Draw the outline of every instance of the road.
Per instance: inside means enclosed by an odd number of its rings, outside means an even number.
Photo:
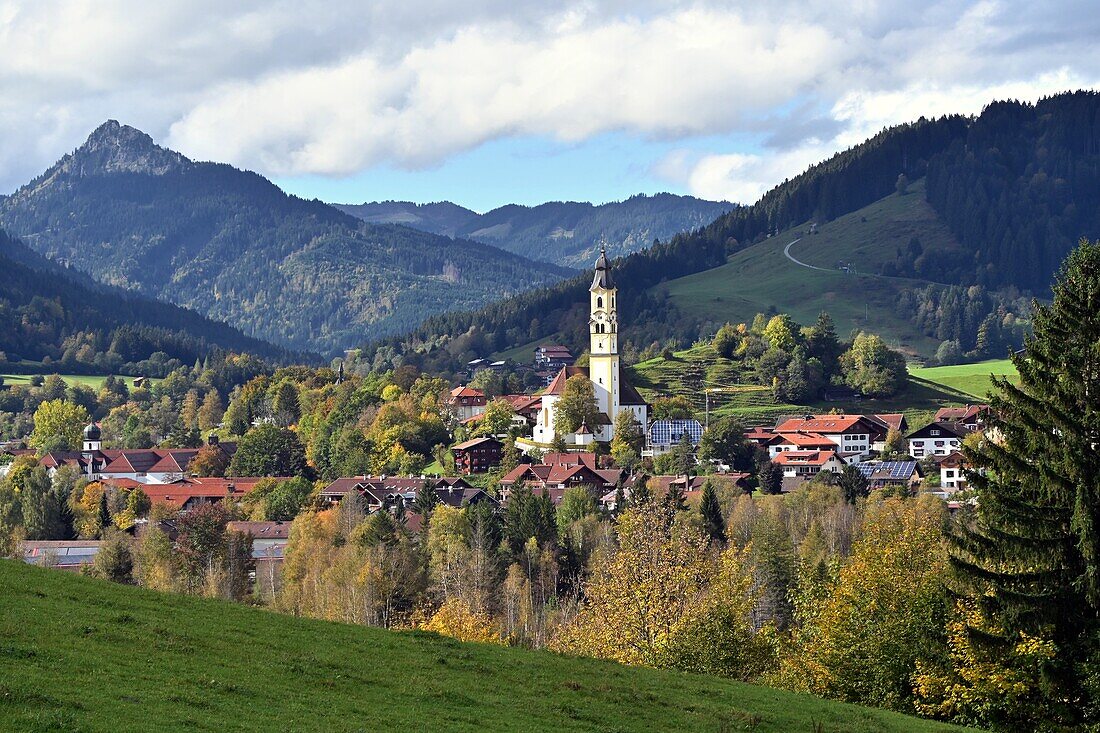
[[[797,238],[785,246],[784,250],[784,254],[789,260],[797,265],[810,269],[822,271],[834,271],[829,269],[815,266],[800,261],[790,254],[790,248],[801,240],[801,238]]]

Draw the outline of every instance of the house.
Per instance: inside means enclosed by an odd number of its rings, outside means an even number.
[[[960,422],[933,422],[921,428],[907,436],[909,447],[909,454],[915,458],[920,459],[929,456],[946,456],[961,449],[963,439],[973,431]]]
[[[829,437],[816,433],[801,431],[784,433],[773,433],[764,445],[767,449],[771,459],[783,452],[790,451],[825,450],[835,450],[837,446],[836,441]]]
[[[983,426],[991,409],[986,403],[976,405],[967,405],[963,407],[954,407],[940,408],[935,415],[934,422],[955,423],[959,424],[971,431],[976,430]]]
[[[444,477],[440,478],[418,477],[356,476],[339,478],[333,481],[320,492],[319,499],[332,506],[351,494],[361,499],[367,512],[371,513],[389,507],[394,507],[399,501],[406,509],[414,503],[417,494],[425,484],[433,488],[440,503],[455,507],[486,501],[497,503],[495,499],[481,489],[473,486],[460,477]]]
[[[922,475],[919,465],[916,461],[869,461],[857,464],[856,467],[868,481],[869,487],[875,489],[890,487],[904,487],[915,490],[921,483]]]
[[[784,419],[775,427],[775,432],[780,434],[801,432],[825,437],[834,443],[839,456],[849,462],[855,462],[870,454],[873,444],[885,434],[882,423],[863,415],[808,415]]]
[[[869,416],[871,420],[881,424],[883,429],[881,433],[872,443],[872,450],[881,453],[886,451],[886,440],[890,430],[894,430],[903,435],[907,432],[909,428],[907,420],[903,413],[888,413],[886,414],[877,414]]]
[[[956,492],[968,488],[968,482],[966,474],[968,463],[964,455],[959,451],[953,451],[939,462],[940,480],[940,493],[944,495],[950,495]]]
[[[588,452],[576,453],[547,453],[541,464],[520,464],[500,480],[501,500],[505,503],[516,486],[526,484],[535,492],[546,491],[555,504],[560,503],[566,489],[576,486],[591,486],[594,498],[598,499],[616,487],[624,475],[621,469],[599,469],[594,453]]]
[[[78,572],[93,563],[95,557],[104,541],[99,540],[73,540],[69,541],[43,540],[34,540],[21,542],[23,561],[30,564]]]
[[[491,437],[482,437],[465,441],[454,446],[450,450],[455,460],[456,470],[463,474],[468,475],[474,473],[485,473],[500,464],[504,445],[501,441]]]
[[[640,394],[629,382],[621,366],[618,350],[618,337],[617,288],[612,278],[610,267],[605,251],[601,249],[590,288],[589,363],[587,367],[563,366],[542,395],[541,409],[533,431],[534,446],[521,441],[516,444],[532,449],[551,444],[559,432],[556,424],[555,405],[563,393],[568,379],[579,374],[589,380],[593,387],[600,416],[599,424],[586,426],[591,433],[591,440],[603,443],[610,442],[614,436],[614,421],[621,411],[630,411],[640,425],[647,425],[648,406]],[[576,435],[563,434],[562,438],[575,445],[581,444]]]
[[[542,404],[542,395],[511,394],[502,396],[502,398],[510,403],[518,418],[522,418],[525,427],[532,427],[537,420]]]
[[[539,370],[547,370],[555,372],[566,366],[572,366],[575,362],[575,358],[567,347],[560,345],[543,345],[535,348],[534,355],[534,369]]]
[[[129,478],[116,478],[111,477],[102,479],[103,484],[128,491],[140,487],[154,504],[170,504],[184,511],[188,511],[200,505],[217,503],[225,499],[240,499],[265,478],[259,477],[195,477],[181,478],[171,483],[159,484],[148,484]],[[290,480],[287,478],[274,478],[278,482]]]
[[[754,427],[744,432],[745,439],[751,443],[758,446],[766,446],[768,443],[776,434],[772,428],[768,427]]]
[[[822,471],[828,471],[839,474],[843,469],[845,464],[834,449],[827,450],[810,450],[786,451],[780,453],[771,461],[782,468],[784,478],[799,478],[808,479]]]
[[[466,386],[461,386],[452,389],[447,398],[445,404],[453,416],[462,423],[484,413],[487,402],[485,394],[479,390]]]
[[[646,432],[646,443],[642,456],[658,456],[666,453],[681,442],[683,436],[687,435],[693,447],[698,447],[703,433],[703,425],[696,419],[662,419],[653,421]]]

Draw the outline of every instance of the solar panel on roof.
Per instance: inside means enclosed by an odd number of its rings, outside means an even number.
[[[688,434],[693,444],[699,444],[704,427],[695,419],[673,419],[671,420],[656,420],[650,427],[650,442],[657,445],[673,444],[679,442],[684,434]]]

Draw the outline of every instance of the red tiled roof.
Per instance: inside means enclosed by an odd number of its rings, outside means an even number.
[[[961,422],[969,421],[976,418],[984,412],[990,409],[989,405],[981,404],[979,405],[970,405],[955,408],[951,407],[940,408],[936,413],[934,418],[934,422],[958,421]]]
[[[772,461],[779,465],[823,465],[836,456],[835,451],[786,451],[778,454]]]
[[[814,415],[810,419],[800,418],[789,419],[776,427],[776,432],[784,433],[800,431],[824,434],[843,433],[853,428],[860,422],[867,420],[861,415]]]
[[[775,434],[769,442],[774,443],[789,443],[793,445],[805,448],[822,447],[828,448],[836,445],[832,440],[825,436],[811,432],[797,431],[799,432],[791,432]]]
[[[465,386],[460,386],[451,390],[450,394],[452,399],[454,398],[469,397],[485,397],[484,393],[479,390]]]
[[[889,428],[901,432],[903,423],[905,420],[905,415],[902,413],[889,413],[885,414],[876,414],[874,417],[886,424]]]
[[[478,438],[474,438],[452,446],[451,450],[465,450],[489,443],[501,444],[501,441],[490,437],[480,437]]]
[[[573,376],[580,375],[588,377],[588,369],[584,367],[572,366],[566,366],[561,368],[543,394],[548,395],[561,395],[564,390],[566,381]]]

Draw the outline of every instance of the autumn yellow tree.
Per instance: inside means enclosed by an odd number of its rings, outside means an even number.
[[[944,583],[948,564],[943,536],[944,508],[940,500],[928,496],[915,499],[890,498],[870,503],[860,537],[854,545],[852,555],[840,570],[835,585],[809,603],[798,605],[793,638],[783,653],[779,670],[772,681],[778,685],[838,699],[906,711],[915,712],[914,676],[920,663],[943,656],[946,609]]]
[[[488,614],[477,612],[462,598],[450,598],[420,628],[464,641],[488,643],[504,643],[497,624]]]
[[[700,600],[716,570],[714,555],[707,550],[708,543],[702,532],[689,524],[673,522],[667,512],[652,501],[623,512],[617,523],[618,550],[596,561],[590,581],[585,587],[586,601],[580,612],[553,642],[552,647],[565,652],[612,659],[626,664],[660,666],[667,662],[667,648],[672,638],[688,624],[693,607]]]

